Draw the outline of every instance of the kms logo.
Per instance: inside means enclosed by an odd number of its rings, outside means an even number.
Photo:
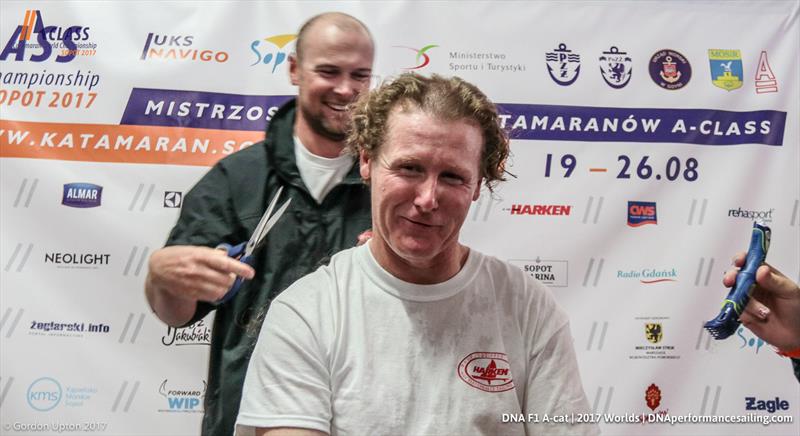
[[[162,409],[159,411],[170,412],[194,412],[201,413],[200,406],[206,391],[207,384],[204,380],[202,390],[190,389],[173,389],[168,387],[166,378],[159,387],[159,393],[167,399],[169,409]]]
[[[25,61],[26,50],[30,48],[28,61],[41,62],[48,60],[53,54],[53,46],[64,48],[61,55],[55,56],[55,62],[64,63],[72,61],[79,50],[74,41],[87,40],[89,28],[75,25],[64,28],[56,26],[45,26],[40,10],[27,10],[23,22],[17,26],[0,53],[0,61],[5,61],[13,54],[13,61]],[[35,42],[31,42],[34,33],[36,35]]]

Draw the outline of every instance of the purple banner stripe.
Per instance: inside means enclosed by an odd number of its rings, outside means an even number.
[[[294,96],[256,96],[205,92],[133,88],[120,124],[128,125],[168,126],[228,130],[264,131],[269,121],[278,108]]]
[[[740,112],[706,109],[605,108],[599,107],[510,104],[498,104],[505,128],[511,128],[511,138],[517,139],[567,141],[593,141],[658,143],[665,142],[710,145],[761,144],[779,146],[783,144],[786,112],[768,110]]]

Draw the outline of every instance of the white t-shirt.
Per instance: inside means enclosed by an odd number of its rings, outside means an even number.
[[[503,414],[562,414],[591,412],[582,387],[566,314],[558,307],[548,289],[513,266],[472,250],[464,267],[452,279],[436,285],[417,285],[399,280],[378,266],[367,244],[337,253],[328,265],[297,281],[272,302],[248,367],[237,424],[238,434],[247,434],[248,427],[294,427],[314,429],[335,435],[508,434],[599,434],[598,426],[582,426],[502,423]]]
[[[320,204],[329,191],[341,182],[353,166],[354,160],[352,156],[344,154],[335,158],[327,158],[315,155],[308,150],[302,143],[297,136],[294,136],[294,145],[295,159],[301,178],[312,196]]]

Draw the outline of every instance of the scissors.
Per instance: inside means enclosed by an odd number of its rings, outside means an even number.
[[[272,214],[284,187],[280,187],[275,195],[272,199],[266,211],[261,218],[250,238],[247,242],[243,242],[234,246],[226,243],[219,244],[216,248],[226,250],[227,255],[252,266],[254,252],[264,245],[266,235],[277,222],[289,206],[292,198],[290,198],[282,204],[278,210],[274,215]],[[237,276],[236,280],[228,291],[221,299],[210,304],[217,306],[227,302],[237,294],[243,283],[247,279]]]

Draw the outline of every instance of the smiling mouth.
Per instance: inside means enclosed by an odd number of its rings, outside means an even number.
[[[338,112],[342,112],[346,111],[348,105],[344,104],[340,104],[328,102],[324,104],[331,109]]]
[[[403,218],[413,224],[427,228],[432,228],[437,227],[436,225],[425,223],[417,221],[407,218]]]

